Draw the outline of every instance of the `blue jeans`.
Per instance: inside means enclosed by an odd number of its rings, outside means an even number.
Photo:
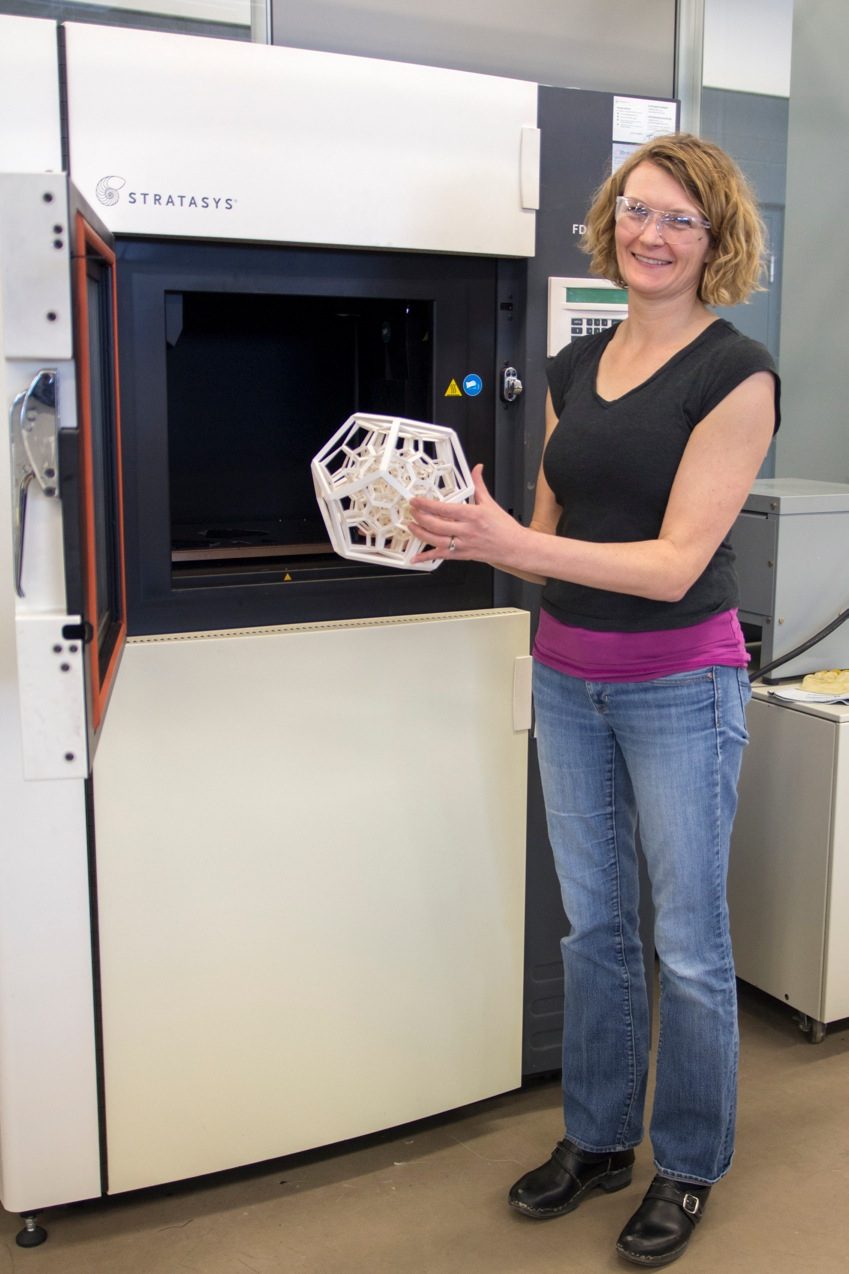
[[[712,1184],[728,1171],[733,1154],[738,1052],[736,989],[726,902],[727,861],[742,753],[747,741],[745,707],[751,694],[744,670],[715,666],[643,682],[585,682],[536,663],[533,670],[539,758],[549,833],[570,931],[562,943],[565,980],[563,1079],[566,1130],[571,1141],[588,1151],[610,1152],[636,1146],[642,1138],[649,1049],[649,1013],[639,922],[637,827],[650,878],[655,920],[655,946],[660,965],[660,1018],[651,1137],[657,1171],[672,1179]]]

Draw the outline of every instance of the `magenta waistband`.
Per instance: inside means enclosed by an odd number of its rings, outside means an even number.
[[[535,659],[557,671],[589,681],[643,681],[709,666],[746,667],[749,658],[736,610],[727,611],[694,625],[683,628],[645,632],[602,632],[566,625],[541,609],[533,653]]]

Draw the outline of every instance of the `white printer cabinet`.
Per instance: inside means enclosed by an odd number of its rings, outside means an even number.
[[[743,762],[738,813],[733,837],[728,889],[737,976],[792,1006],[812,1021],[812,1040],[821,1040],[826,1024],[849,1016],[849,706],[789,703],[757,687],[747,715],[751,741]]]

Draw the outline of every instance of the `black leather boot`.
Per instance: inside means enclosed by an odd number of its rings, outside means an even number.
[[[588,1193],[598,1187],[610,1193],[630,1185],[635,1154],[632,1149],[601,1155],[585,1152],[566,1140],[559,1142],[549,1160],[544,1164],[521,1177],[512,1187],[508,1196],[508,1204],[524,1214],[537,1219],[545,1219],[564,1215],[574,1210]]]
[[[653,1180],[640,1206],[625,1226],[617,1241],[617,1252],[627,1260],[646,1267],[659,1267],[673,1262],[684,1253],[696,1226],[702,1217],[711,1187],[703,1184],[679,1182],[657,1175]]]

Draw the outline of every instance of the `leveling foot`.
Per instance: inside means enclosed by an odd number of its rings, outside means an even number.
[[[34,1247],[43,1243],[47,1238],[47,1231],[36,1223],[35,1214],[22,1214],[22,1218],[25,1228],[16,1235],[16,1243],[22,1247]]]

